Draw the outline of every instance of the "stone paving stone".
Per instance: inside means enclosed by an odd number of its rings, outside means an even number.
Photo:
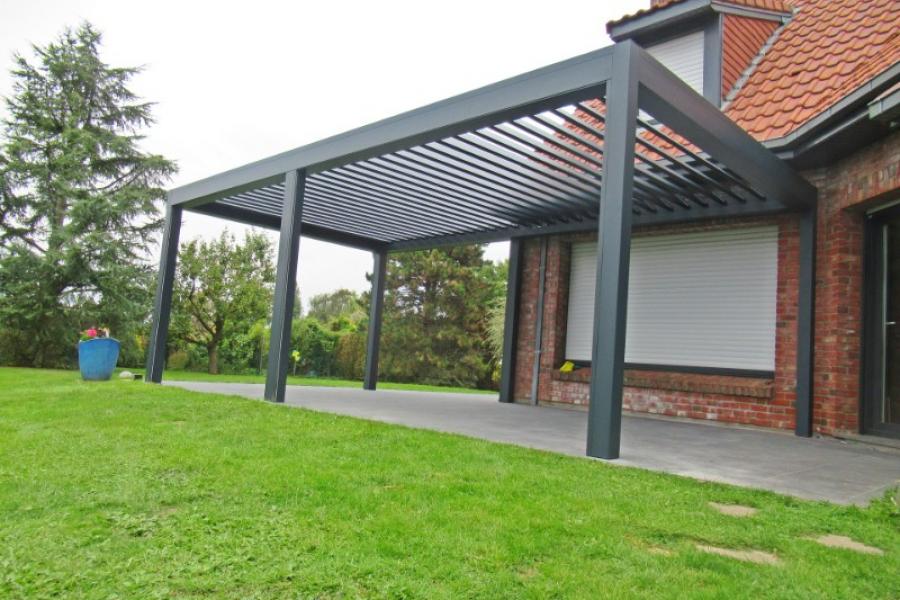
[[[848,537],[837,535],[829,534],[816,537],[810,539],[822,545],[833,548],[838,548],[850,550],[861,553],[877,555],[883,555],[884,551],[878,548],[870,546],[854,540]]]
[[[777,556],[771,553],[758,550],[739,550],[698,544],[696,547],[701,551],[751,563],[775,565],[780,562]]]
[[[756,508],[741,505],[731,504],[724,504],[713,502],[708,502],[709,506],[720,513],[724,515],[739,517],[748,517],[753,516],[758,512]]]

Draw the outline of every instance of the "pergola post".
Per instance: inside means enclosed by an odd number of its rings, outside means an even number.
[[[377,385],[380,342],[387,262],[388,258],[386,249],[373,252],[373,270],[369,320],[367,337],[366,356],[363,389],[368,390],[375,390]]]
[[[801,214],[799,232],[799,257],[797,333],[795,423],[795,435],[803,437],[811,437],[813,430],[814,385],[813,381],[814,367],[813,361],[815,310],[815,268],[817,215],[816,207],[814,206]]]
[[[182,215],[182,209],[180,205],[167,204],[164,230],[161,247],[161,254],[154,308],[152,327],[148,344],[145,378],[148,382],[161,383],[166,357],[167,336],[170,319],[171,307]]]
[[[514,401],[515,374],[520,292],[523,246],[519,238],[512,238],[510,242],[510,250],[508,266],[508,276],[504,323],[500,389],[499,394],[499,401],[509,403]]]
[[[264,395],[265,400],[276,402],[283,402],[285,398],[285,388],[290,356],[292,318],[295,299],[299,244],[306,173],[302,170],[288,171],[285,176],[278,256],[268,366]]]
[[[611,80],[607,84],[606,107],[606,133],[603,162],[603,178],[598,228],[598,249],[588,424],[587,456],[608,459],[618,458],[620,445],[627,297],[629,271],[635,143],[635,125],[638,112],[638,87],[631,44],[619,44],[614,49]]]

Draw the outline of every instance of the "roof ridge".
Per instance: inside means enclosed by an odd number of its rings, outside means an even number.
[[[730,104],[734,99],[767,53],[773,46],[782,32],[799,9],[795,8],[790,18],[778,26],[772,33],[735,82],[723,101],[721,108],[723,112],[727,110]]]

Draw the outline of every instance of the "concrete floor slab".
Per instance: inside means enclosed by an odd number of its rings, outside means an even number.
[[[863,504],[900,483],[900,451],[833,439],[804,439],[785,433],[625,415],[623,422],[621,458],[612,464],[633,466],[701,479],[770,490],[807,499]],[[584,457],[587,424],[586,413],[552,408],[499,403],[495,395],[463,394],[379,390],[371,393],[360,389],[288,386],[286,403],[291,406],[452,433]],[[165,382],[186,389],[262,398],[263,385],[204,382]]]

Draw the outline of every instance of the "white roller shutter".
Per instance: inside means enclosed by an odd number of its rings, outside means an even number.
[[[636,237],[632,242],[625,359],[627,363],[774,371],[777,280],[777,226],[723,231]],[[593,330],[593,303],[596,272],[596,242],[573,244],[566,346],[566,359],[590,361]]]
[[[689,34],[671,39],[661,43],[652,45],[646,48],[649,53],[671,71],[685,81],[696,91],[703,95],[704,34],[702,30]]]

